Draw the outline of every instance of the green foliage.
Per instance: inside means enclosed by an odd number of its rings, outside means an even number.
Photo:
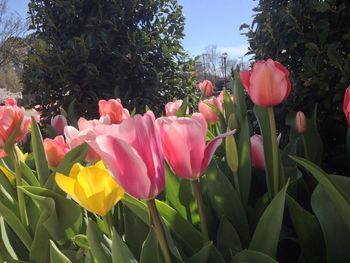
[[[68,0],[48,1],[31,0],[29,4],[31,18],[32,22],[31,29],[36,30],[37,43],[30,52],[25,67],[23,78],[24,87],[26,93],[39,95],[39,102],[57,101],[67,106],[74,98],[79,115],[96,116],[97,100],[120,97],[124,105],[130,109],[136,108],[140,112],[148,105],[156,112],[161,112],[165,103],[175,98],[182,98],[196,91],[193,82],[192,72],[194,61],[188,58],[182,47],[181,42],[184,35],[184,18],[181,7],[176,0],[149,1],[133,0],[104,0],[100,1],[86,0]]]
[[[249,29],[245,34],[248,38],[250,46],[249,52],[255,60],[271,58],[277,60],[288,68],[291,72],[292,92],[287,105],[288,110],[302,110],[310,115],[317,102],[319,106],[319,118],[321,126],[321,134],[324,141],[327,155],[324,165],[332,172],[346,170],[344,157],[340,153],[345,141],[346,125],[341,111],[344,91],[350,82],[350,24],[348,18],[350,14],[349,4],[347,0],[313,0],[305,1],[299,0],[295,1],[261,0],[254,10],[255,15],[251,26],[244,24],[240,29]]]

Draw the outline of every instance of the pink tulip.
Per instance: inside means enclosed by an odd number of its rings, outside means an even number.
[[[17,106],[17,102],[16,99],[12,98],[9,98],[5,100],[4,103],[6,106]]]
[[[176,116],[176,113],[181,106],[183,102],[183,100],[177,100],[173,102],[168,102],[165,106],[166,117],[167,116]],[[188,109],[187,107],[187,111],[188,113]]]
[[[49,166],[56,167],[58,166],[63,159],[66,154],[70,151],[70,147],[69,146],[65,141],[63,136],[59,135],[60,136],[56,136],[54,139],[46,138],[44,140],[44,146]]]
[[[261,135],[255,134],[250,138],[251,158],[252,166],[257,169],[260,170],[264,170],[265,168],[265,159],[264,154],[263,139]]]
[[[71,148],[74,148],[82,144],[86,141],[88,133],[93,130],[93,128],[99,125],[104,124],[108,125],[110,122],[109,116],[103,116],[98,120],[87,120],[84,118],[79,118],[78,123],[78,129],[72,126],[66,126],[64,130],[64,134],[67,142]],[[86,159],[87,162],[93,162],[99,160],[99,156],[98,155],[94,150],[90,148],[87,154]]]
[[[224,91],[221,91],[217,98],[218,100],[221,104],[222,106],[224,102]],[[234,97],[233,98],[232,94],[230,98],[232,102],[235,102]]]
[[[290,93],[291,89],[291,85],[288,77],[289,73],[285,67],[279,63],[270,59],[266,61],[262,60],[256,62],[253,67],[252,71],[245,70],[240,73],[240,78],[252,101],[257,105],[266,107],[271,106],[275,106],[286,100]]]
[[[219,118],[218,114],[209,106],[206,103],[210,104],[217,108],[221,113],[222,111],[222,105],[217,98],[213,97],[211,99],[207,99],[199,102],[198,107],[199,111],[204,117],[206,121],[210,124],[214,124],[218,123],[220,119]]]
[[[21,141],[26,135],[28,131],[30,124],[31,120],[30,116],[27,116],[23,107],[17,106],[17,102],[13,99],[9,100],[6,100],[4,106],[0,106],[0,149],[4,147],[8,139],[9,139],[21,117],[23,117],[22,123],[21,123],[19,131],[15,140],[15,142]],[[37,114],[36,113],[33,109],[33,114]]]
[[[306,132],[307,128],[307,123],[305,115],[302,111],[298,111],[296,114],[296,120],[295,118],[296,124],[296,129],[298,132],[298,133],[302,134]]]
[[[98,104],[99,106],[99,110],[100,116],[109,116],[111,123],[117,124],[122,122],[122,120],[128,118],[130,115],[127,109],[124,109],[121,103],[120,99],[111,99],[107,101],[105,100],[100,100]]]
[[[205,80],[199,84],[199,87],[201,92],[206,88],[205,96],[208,97],[212,96],[213,92],[213,85],[211,81],[209,80]]]
[[[160,134],[164,154],[169,164],[177,176],[185,179],[194,180],[198,178],[205,173],[212,158],[215,151],[221,143],[223,138],[228,135],[233,133],[234,131],[219,136],[215,138],[206,145],[207,124],[202,115],[198,113],[194,113],[191,118],[162,117],[157,120],[157,124]]]
[[[51,126],[56,130],[59,135],[64,134],[64,129],[66,125],[67,127],[67,121],[65,117],[66,116],[60,115],[56,115],[55,117],[51,119]]]
[[[149,200],[153,198],[163,191],[165,184],[165,169],[159,136],[155,126],[155,118],[153,113],[149,111],[142,116],[138,115],[125,119],[120,125],[102,125],[96,126],[90,134],[89,137],[94,139],[88,140],[89,145],[97,152],[115,179],[125,190],[129,194],[137,198]]]
[[[343,110],[347,120],[348,126],[349,128],[350,126],[350,85],[346,90],[345,92],[343,106]]]

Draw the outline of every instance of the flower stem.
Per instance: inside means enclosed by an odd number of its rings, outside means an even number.
[[[28,224],[28,219],[26,211],[24,196],[23,191],[18,187],[22,186],[22,177],[21,173],[20,162],[15,145],[13,145],[10,156],[13,162],[15,169],[15,171],[16,185],[19,209],[21,222],[23,223],[25,227],[28,227],[29,223]]]
[[[209,239],[207,223],[205,214],[204,209],[202,195],[200,186],[199,181],[199,179],[195,180],[193,180],[191,181],[195,199],[196,199],[198,209],[200,218],[201,230],[205,241],[208,241]]]
[[[113,228],[111,214],[110,212],[108,213],[104,216],[103,215],[103,219],[105,223],[107,226],[107,235],[111,240],[112,238],[112,226]]]
[[[278,151],[278,147],[276,135],[276,129],[275,118],[274,114],[273,107],[267,107],[268,116],[270,129],[271,143],[271,147],[272,153],[271,151],[272,169],[271,174],[267,175],[272,177],[272,192],[273,190],[272,197],[274,197],[279,191],[279,166]]]
[[[346,149],[349,160],[350,158],[350,128],[347,129],[346,140]]]
[[[151,199],[147,201],[147,205],[151,216],[153,225],[155,228],[155,230],[160,246],[162,252],[166,263],[170,263],[172,262],[168,246],[165,235],[165,233],[162,222],[155,204],[155,199]]]
[[[308,159],[309,161],[309,157],[306,141],[306,139],[303,133],[301,136],[302,137],[302,141],[304,150],[304,155],[305,159]]]

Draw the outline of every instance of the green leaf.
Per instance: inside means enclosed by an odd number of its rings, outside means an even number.
[[[312,195],[311,200],[311,205],[314,212],[316,216],[320,223],[323,232],[325,243],[326,248],[327,262],[350,262],[350,241],[349,237],[350,235],[350,231],[348,225],[349,218],[345,219],[340,215],[340,212],[335,206],[331,196],[325,189],[325,188],[320,185],[315,188],[315,189]],[[349,178],[342,177],[338,176],[334,176],[338,185],[348,192],[350,191],[350,183]]]
[[[61,162],[57,167],[56,172],[66,175],[68,175],[72,167],[75,163],[82,163],[85,159],[87,153],[89,149],[89,146],[85,143],[82,144],[76,147],[67,153]]]
[[[188,107],[189,100],[188,102],[188,97],[186,97],[183,101],[179,109],[177,110],[176,115],[178,117],[182,117],[186,116],[186,112]]]
[[[39,205],[44,214],[44,219],[43,224],[49,233],[55,241],[59,241],[63,242],[72,237],[78,233],[82,224],[82,216],[80,207],[73,201],[66,198],[54,192],[44,188],[28,186],[22,186],[21,189],[35,202]]]
[[[218,251],[212,243],[213,242],[208,242],[200,251],[184,262],[189,263],[195,263],[199,262],[204,263],[224,263],[225,261],[221,254]]]
[[[249,229],[248,222],[246,216],[245,211],[241,202],[240,197],[230,182],[227,178],[216,165],[212,163],[206,173],[206,177],[207,181],[209,197],[213,208],[217,213],[219,218],[223,216],[226,217],[237,231],[240,237],[242,243],[245,248],[249,242]]]
[[[340,187],[335,183],[333,177],[329,175],[316,165],[307,160],[302,158],[295,157],[289,156],[296,162],[303,167],[312,174],[323,188],[323,189],[329,196],[333,202],[335,207],[339,210],[339,214],[345,221],[349,230],[350,230],[350,220],[349,222],[350,214],[350,196]]]
[[[71,262],[57,247],[54,242],[50,240],[50,263],[71,263]]]
[[[323,253],[324,249],[324,241],[321,228],[319,223],[315,216],[303,208],[291,197],[287,194],[287,204],[290,216],[299,241],[302,252],[302,257],[305,262],[322,262]]]
[[[260,219],[256,228],[253,236],[249,246],[249,250],[254,250],[262,252],[274,258],[276,257],[276,253],[281,230],[284,211],[286,191],[288,186],[288,182],[282,190],[278,193],[265,210]]]
[[[79,234],[71,238],[71,239],[73,242],[75,244],[81,248],[86,249],[90,249],[89,243],[86,235],[80,234]]]
[[[192,225],[187,221],[172,208],[168,205],[162,201],[156,200],[156,206],[166,225],[170,230],[175,239],[179,241],[184,249],[188,251],[193,253],[199,250],[202,246],[203,242],[201,233]],[[127,195],[126,194],[122,200],[123,203],[148,225],[150,224],[149,219],[149,215],[147,207],[145,203]]]
[[[112,251],[112,262],[115,263],[129,263],[127,262],[133,263],[137,263],[137,261],[132,254],[128,247],[122,240],[116,231],[113,228],[113,232]]]
[[[42,185],[44,185],[47,180],[49,176],[49,171],[47,159],[45,150],[44,148],[43,139],[38,125],[34,118],[32,116],[31,127],[31,131],[32,129],[31,135],[32,135],[31,139],[31,143],[33,151],[35,164],[38,177],[41,184]]]
[[[235,83],[233,93],[235,99],[236,105],[236,116],[238,124],[238,129],[236,134],[235,134],[239,159],[238,173],[237,171],[239,181],[241,197],[244,208],[247,206],[250,193],[252,167],[251,167],[250,144],[250,125],[247,113],[246,98],[244,88],[241,83],[239,67],[237,67],[235,71]]]
[[[140,258],[140,263],[161,263],[160,258],[158,246],[158,241],[153,227],[151,227],[148,235],[142,247],[142,250]]]
[[[20,239],[28,250],[30,250],[30,247],[32,243],[32,239],[31,237],[17,216],[1,202],[0,203],[0,215],[3,217],[5,221],[16,234]]]
[[[95,222],[90,219],[89,219],[87,227],[87,236],[91,250],[93,256],[97,263],[99,263],[112,262],[112,258],[111,247],[112,243],[109,239],[105,237]]]
[[[230,96],[226,90],[225,88],[223,91],[223,97],[224,101],[223,105],[226,121],[226,123],[228,123],[228,119],[231,114],[235,112],[235,107],[233,101],[232,101]]]
[[[235,255],[236,256],[232,259],[231,263],[278,263],[274,259],[267,255],[257,251],[249,250],[243,250],[243,251]]]
[[[237,232],[229,221],[224,217],[221,220],[219,227],[217,231],[217,247],[218,249],[224,257],[227,263],[231,260],[232,255],[234,255],[243,249]]]

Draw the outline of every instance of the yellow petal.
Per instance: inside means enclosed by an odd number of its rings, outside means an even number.
[[[27,158],[28,157],[28,153],[25,153],[25,155],[17,145],[16,144],[16,148],[15,146],[17,153],[17,154],[20,159],[20,160],[24,162]]]
[[[0,169],[11,183],[15,178],[14,174],[11,172],[6,168],[2,166],[0,166]]]
[[[95,193],[87,199],[87,207],[86,207],[89,211],[93,212],[102,216],[104,216],[108,213],[110,209],[105,209],[105,204],[106,200],[104,192],[97,192],[99,193]]]
[[[57,185],[65,192],[70,195],[73,199],[79,203],[79,199],[76,195],[75,192],[75,188],[76,180],[72,178],[59,173],[56,173],[55,178]]]

